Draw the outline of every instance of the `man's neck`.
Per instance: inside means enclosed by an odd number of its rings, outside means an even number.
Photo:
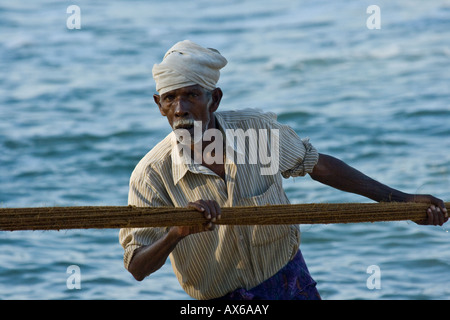
[[[193,152],[194,155],[198,154],[199,149],[198,146],[197,144],[199,144],[200,142],[202,145],[201,149],[202,155],[205,150],[206,147],[210,144],[214,142],[215,141],[204,141],[203,137],[201,138],[203,139],[196,144],[192,144],[191,147],[190,147]],[[213,113],[211,116],[211,119],[208,127],[207,130],[211,129],[215,129],[218,128],[218,124],[216,122],[217,120]]]
[[[223,150],[223,136],[221,140],[222,141],[221,145],[216,145],[211,147],[206,150],[209,145],[213,143],[218,143],[214,140],[210,141],[205,141],[203,140],[197,143],[202,143],[201,154],[200,153],[200,149],[197,145],[192,145],[191,147],[193,159],[202,159],[202,165],[208,168],[224,179],[224,162],[225,162]],[[217,118],[213,115],[208,129],[217,129],[221,126],[217,123]],[[221,152],[220,154],[217,152]]]

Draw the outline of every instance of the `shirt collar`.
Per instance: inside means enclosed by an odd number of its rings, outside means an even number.
[[[172,172],[174,185],[176,185],[181,178],[185,175],[188,170],[187,163],[187,159],[188,160],[186,155],[182,154],[181,149],[178,144],[174,132],[171,133],[172,137],[171,141],[172,145],[172,151],[171,155],[172,163]]]

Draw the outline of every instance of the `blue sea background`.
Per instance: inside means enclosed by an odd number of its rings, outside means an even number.
[[[151,73],[152,67],[176,41],[188,39],[219,50],[229,60],[218,85],[225,91],[220,110],[255,108],[278,113],[280,122],[290,124],[301,137],[309,137],[319,151],[337,157],[383,183],[406,192],[431,194],[450,202],[450,1],[297,1],[293,0],[227,1],[147,1],[141,0],[90,1],[84,0],[56,1],[0,1],[0,208],[56,206],[126,205],[129,177],[135,165],[153,146],[171,131],[152,100],[155,86]],[[450,299],[450,227],[419,226],[409,221],[302,226],[302,253],[324,299]],[[158,272],[141,282],[136,282],[123,266],[123,250],[118,241],[118,229],[0,232],[0,299],[190,299],[178,284],[169,261]],[[372,202],[366,198],[334,190],[305,177],[286,180],[284,186],[292,203],[329,202]],[[65,22],[72,14],[65,11],[71,4],[81,8],[81,29],[68,29]],[[365,11],[374,4],[380,7],[381,29],[369,29],[366,24],[371,15]],[[81,289],[70,289],[67,285],[70,265],[80,266]],[[367,285],[371,265],[379,266],[381,289],[370,289]]]

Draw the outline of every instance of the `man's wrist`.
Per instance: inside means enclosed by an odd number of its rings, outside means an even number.
[[[187,236],[184,234],[183,233],[179,227],[171,227],[168,232],[166,238],[169,242],[176,244]]]
[[[412,201],[413,197],[413,195],[409,194],[396,190],[390,190],[386,198],[380,201],[389,202],[408,202]]]

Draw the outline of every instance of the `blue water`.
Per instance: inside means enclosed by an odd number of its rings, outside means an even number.
[[[220,109],[227,110],[251,107],[278,113],[280,121],[289,124],[303,137],[309,137],[319,151],[336,156],[383,183],[410,193],[430,193],[449,202],[450,166],[450,3],[446,1],[297,1],[293,0],[261,1],[86,1],[14,1],[0,0],[0,207],[108,205],[127,205],[128,178],[139,159],[171,130],[153,102],[154,85],[150,69],[176,41],[187,39],[219,49],[229,61],[219,83],[225,94]],[[411,222],[302,226],[302,251],[324,299],[450,299],[450,237],[448,224],[441,227],[419,226]],[[190,299],[181,289],[168,262],[154,276],[137,283],[123,267],[121,246],[118,242],[118,230],[70,230],[66,231],[0,232],[0,299]],[[340,192],[321,185],[307,177],[284,181],[287,194],[293,203],[314,202],[368,202],[366,198]],[[68,30],[66,8],[73,4],[81,8],[81,29]],[[381,29],[368,29],[366,8],[374,3],[381,8]],[[379,266],[381,289],[369,289],[366,281],[371,275],[366,271],[370,265]],[[79,265],[81,289],[69,289],[67,267]]]

